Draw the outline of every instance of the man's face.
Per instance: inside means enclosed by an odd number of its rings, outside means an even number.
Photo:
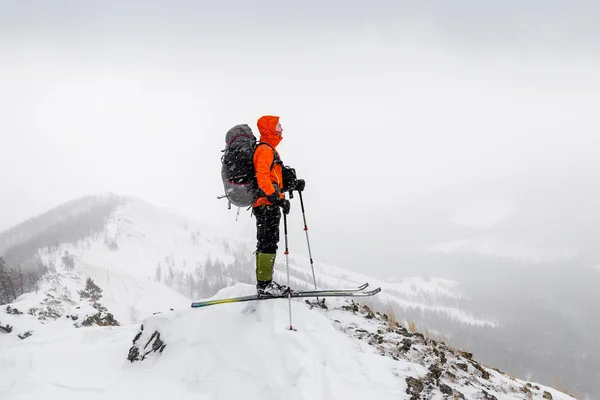
[[[277,136],[282,137],[283,128],[282,127],[280,123],[278,122],[277,126],[276,127],[275,132]]]

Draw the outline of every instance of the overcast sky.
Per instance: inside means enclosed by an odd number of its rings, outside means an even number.
[[[305,197],[309,221],[332,223],[370,214],[373,207],[393,213],[409,200],[453,185],[532,173],[550,174],[572,168],[598,166],[600,121],[600,3],[592,1],[312,1],[22,1],[0,1],[0,221],[0,231],[75,197],[108,191],[133,196],[228,229],[252,231],[248,211],[239,223],[221,199],[220,158],[228,128],[246,122],[256,131],[256,119],[265,114],[280,115],[285,135],[279,149],[285,163],[294,167],[307,182]]]

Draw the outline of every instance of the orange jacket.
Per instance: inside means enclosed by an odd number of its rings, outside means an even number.
[[[257,124],[260,134],[260,142],[265,142],[271,145],[259,145],[255,151],[253,160],[259,189],[261,189],[267,196],[273,194],[276,190],[274,185],[277,185],[280,191],[283,190],[283,184],[282,165],[278,163],[273,164],[275,159],[274,152],[279,156],[276,147],[280,142],[282,138],[275,131],[279,120],[279,116],[264,116],[258,119]],[[263,205],[269,205],[272,203],[264,196],[259,196],[253,205],[255,207]],[[281,192],[279,194],[280,198],[285,198]]]

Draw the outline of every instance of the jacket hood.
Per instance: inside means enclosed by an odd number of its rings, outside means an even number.
[[[271,146],[276,147],[280,142],[282,138],[275,133],[276,128],[279,121],[279,116],[266,115],[259,118],[257,124],[260,134],[261,134],[260,141],[269,143]]]

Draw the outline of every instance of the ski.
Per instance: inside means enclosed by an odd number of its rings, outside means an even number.
[[[308,291],[292,292],[291,294],[287,294],[276,296],[272,296],[258,297],[257,295],[253,295],[230,298],[193,302],[191,305],[192,308],[199,308],[213,305],[252,301],[257,301],[275,299],[284,299],[289,297],[294,298],[317,297],[365,297],[372,296],[380,292],[382,288],[377,288],[367,291],[358,291],[355,289],[343,290],[343,289]]]
[[[325,291],[330,292],[359,292],[365,290],[369,285],[369,283],[365,283],[355,288],[345,289],[310,289],[306,290],[296,291],[294,292],[300,293],[304,293],[321,292]]]

